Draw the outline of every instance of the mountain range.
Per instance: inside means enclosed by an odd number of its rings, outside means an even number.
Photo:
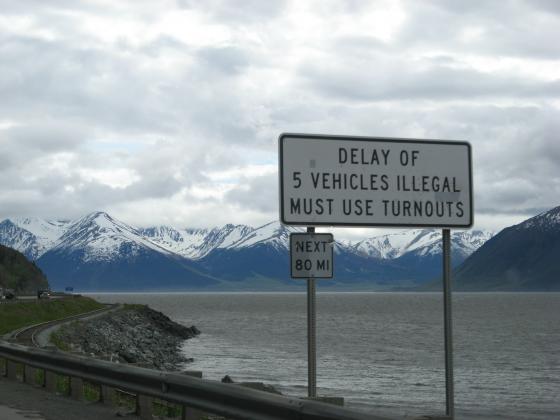
[[[228,225],[211,229],[175,228],[167,226],[136,228],[120,221],[103,212],[95,212],[74,221],[15,217],[0,222],[0,243],[22,252],[45,272],[53,289],[61,289],[67,286],[83,291],[174,290],[286,290],[303,288],[305,283],[300,280],[292,280],[289,275],[289,234],[303,229],[272,222],[256,228],[245,225]],[[320,280],[320,285],[325,288],[348,289],[390,290],[415,287],[430,281],[441,274],[441,232],[436,230],[417,229],[400,231],[355,242],[334,242],[335,274],[333,280]],[[490,238],[493,233],[477,230],[452,232],[452,263],[456,267]]]
[[[453,278],[459,290],[486,291],[492,290],[509,291],[560,291],[560,207],[556,207],[529,219],[521,223],[504,229],[481,246],[455,270]]]

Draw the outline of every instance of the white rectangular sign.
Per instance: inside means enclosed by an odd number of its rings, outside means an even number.
[[[334,242],[332,234],[324,233],[292,233],[290,236],[290,246],[291,278],[333,278],[333,250]]]
[[[449,141],[292,134],[282,134],[279,139],[280,208],[282,224],[297,225],[427,227],[444,227],[469,228],[473,223],[472,179],[471,148],[468,142]]]

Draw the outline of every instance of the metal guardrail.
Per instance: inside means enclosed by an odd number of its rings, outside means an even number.
[[[74,380],[83,389],[83,381],[99,385],[105,387],[125,390],[137,394],[137,400],[155,398],[210,413],[217,414],[233,419],[254,420],[390,420],[385,418],[315,401],[287,397],[196,378],[174,373],[168,373],[69,354],[54,350],[27,347],[10,343],[0,342],[0,357],[7,360],[7,376],[15,377],[15,364],[19,363],[25,366],[24,373],[28,368],[43,369],[46,377],[53,374],[67,376]],[[71,393],[76,394],[72,388]]]

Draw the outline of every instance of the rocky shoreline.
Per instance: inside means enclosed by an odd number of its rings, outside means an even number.
[[[171,320],[165,315],[146,306],[140,305],[125,305],[123,309],[89,320],[72,322],[63,326],[51,334],[51,342],[61,349],[115,362],[135,364],[139,366],[168,371],[179,371],[182,365],[193,361],[182,354],[181,349],[182,342],[201,333],[195,326],[186,327]]]

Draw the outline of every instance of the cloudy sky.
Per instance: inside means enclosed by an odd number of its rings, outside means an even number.
[[[560,4],[557,0],[495,1],[388,1],[134,0],[128,1],[96,0],[0,0],[0,219],[18,214],[54,218],[75,218],[99,209],[133,225],[171,224],[175,226],[206,227],[232,222],[258,225],[278,218],[277,139],[281,132],[297,132],[469,140],[474,148],[475,227],[498,229],[560,204]],[[348,237],[371,234],[371,230],[342,231]]]

